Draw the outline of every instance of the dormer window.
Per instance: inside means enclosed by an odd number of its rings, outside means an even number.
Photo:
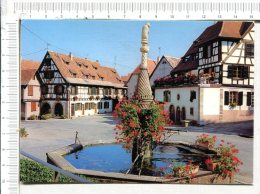
[[[69,65],[69,61],[63,59],[63,62],[68,65]]]
[[[97,70],[97,66],[93,65],[92,66],[93,68]]]
[[[82,65],[82,64],[77,62],[76,63],[81,69]]]
[[[95,76],[92,76],[92,79],[95,80]]]
[[[77,74],[78,73],[71,71],[73,70],[69,70],[70,73],[72,77],[76,78]]]

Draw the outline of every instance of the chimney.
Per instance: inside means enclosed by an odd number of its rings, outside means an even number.
[[[69,54],[70,60],[73,60],[73,55],[71,51]]]
[[[99,60],[97,58],[96,62],[99,63]]]
[[[157,58],[157,63],[160,61],[161,57],[159,55]]]

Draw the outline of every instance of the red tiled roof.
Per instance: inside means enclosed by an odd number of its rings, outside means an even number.
[[[121,75],[121,79],[125,82],[123,83],[127,83],[131,75],[131,73],[126,74],[128,75],[122,76]]]
[[[198,47],[203,44],[209,41],[219,38],[227,38],[240,39],[251,25],[253,22],[230,21],[221,21],[223,22],[218,22],[212,25],[205,29],[201,35],[193,42],[191,46],[185,54],[184,57],[198,52]],[[182,61],[184,60],[182,59],[177,66],[173,71],[173,72],[186,71],[190,70],[195,69],[198,67],[198,61],[190,60],[186,62]]]
[[[104,82],[105,83],[110,82],[114,84],[119,84],[123,85],[124,84],[119,75],[115,69],[110,67],[103,66],[102,67],[98,61],[92,61],[88,59],[76,57],[74,55],[71,59],[70,55],[63,54],[54,52],[52,51],[48,51],[52,59],[61,73],[64,78],[68,80],[72,80],[74,78],[87,80],[85,79],[92,80],[101,81],[100,84],[103,80]],[[79,82],[81,82],[80,79]]]
[[[155,68],[157,64],[157,62],[153,60],[149,59],[147,61],[147,68],[149,76],[151,75]],[[132,74],[139,74],[140,72],[140,65],[138,65],[135,70],[134,70]]]
[[[32,79],[40,65],[40,62],[28,60],[22,60],[21,63],[21,85],[27,85],[31,79]]]

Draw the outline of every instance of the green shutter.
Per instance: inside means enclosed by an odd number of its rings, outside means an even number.
[[[252,99],[251,94],[251,92],[247,92],[247,106],[251,106]]]
[[[242,76],[244,79],[248,79],[249,77],[249,70],[248,72],[249,67],[248,66],[244,66],[243,69],[243,73],[242,71],[243,76]]]
[[[233,76],[233,67],[234,66],[230,65],[228,67],[228,75],[227,76],[228,78],[232,78]]]
[[[238,104],[239,106],[243,105],[243,92],[239,92],[238,95]]]
[[[224,93],[224,105],[229,105],[229,93],[230,92],[226,91]]]

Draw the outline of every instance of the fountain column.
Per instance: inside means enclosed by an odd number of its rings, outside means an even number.
[[[149,80],[149,76],[147,68],[147,54],[149,50],[148,41],[148,36],[149,34],[150,24],[148,23],[144,25],[142,29],[141,44],[142,45],[140,49],[142,56],[141,55],[140,73],[138,76],[138,80],[135,95],[136,96],[140,98],[140,105],[141,109],[149,109],[150,105],[153,101],[153,97],[151,88]],[[142,142],[142,138],[139,137],[139,139],[137,138],[134,140],[133,145],[132,156],[132,160],[136,160],[135,159],[138,155],[143,154],[141,158],[141,159],[150,158],[151,158],[152,152],[151,145],[151,141],[149,142]],[[144,145],[143,147],[140,145]]]

